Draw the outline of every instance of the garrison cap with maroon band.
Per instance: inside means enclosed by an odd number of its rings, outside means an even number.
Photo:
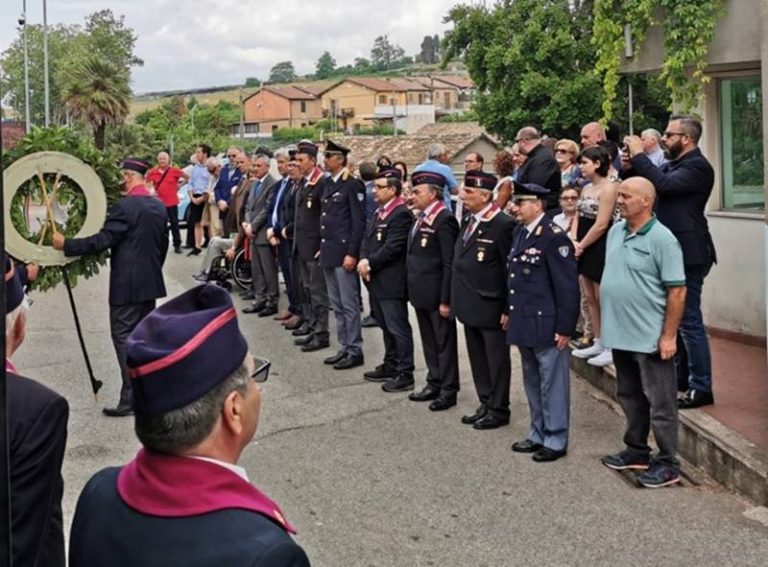
[[[497,177],[489,173],[482,171],[470,171],[466,173],[464,180],[464,186],[468,188],[479,189],[489,191],[493,191],[498,183]]]
[[[414,172],[411,177],[411,182],[414,187],[423,184],[429,184],[444,188],[447,182],[445,177],[439,173],[424,171],[419,172]]]
[[[316,157],[318,153],[318,146],[310,142],[298,142],[296,149],[297,153],[305,154],[311,156]]]
[[[218,286],[207,284],[189,290],[152,311],[140,322],[127,339],[127,362],[134,392],[134,410],[140,415],[155,415],[181,408],[205,395],[240,367],[248,351],[248,346],[238,327],[236,312],[229,294]]]
[[[379,171],[374,179],[387,179],[394,178],[402,181],[402,173],[399,169],[393,168],[386,168]]]
[[[128,157],[121,161],[119,166],[121,170],[127,170],[136,172],[144,176],[150,167],[150,166],[147,162],[138,158]]]

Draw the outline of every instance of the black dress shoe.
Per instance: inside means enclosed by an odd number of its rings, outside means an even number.
[[[440,396],[429,404],[429,410],[434,412],[446,410],[456,405],[457,401],[455,396]]]
[[[514,443],[511,448],[513,452],[524,453],[534,453],[538,451],[544,447],[540,444],[527,439],[526,440],[519,442]]]
[[[485,416],[478,420],[473,423],[473,428],[478,430],[482,430],[495,429],[509,424],[509,418],[499,418],[490,414],[486,414]]]
[[[364,375],[364,379],[374,382],[379,382],[386,381],[396,376],[396,371],[392,368],[387,365],[384,364],[377,366],[374,370],[365,372]]]
[[[337,353],[324,359],[323,364],[334,365],[340,361],[347,356],[347,353],[343,351],[338,351]]]
[[[363,354],[354,355],[347,353],[346,356],[333,365],[333,368],[337,370],[342,370],[349,369],[361,366],[364,364],[364,358]]]
[[[477,408],[474,414],[466,415],[461,418],[461,423],[471,425],[487,415],[487,409],[482,405]]]
[[[107,416],[114,417],[124,417],[128,416],[133,415],[133,408],[128,405],[118,405],[117,407],[111,408],[103,408],[103,414]]]
[[[412,375],[400,374],[398,376],[386,382],[382,385],[382,390],[389,393],[408,391],[414,389],[414,379]]]
[[[198,255],[203,251],[199,248],[194,248],[189,252],[188,251],[187,256],[196,256]]]
[[[243,308],[242,311],[244,313],[250,313],[248,314],[257,313],[261,313],[264,306],[259,304],[251,304],[253,305]]]
[[[298,339],[294,340],[294,344],[298,346],[302,346],[302,347],[308,344],[313,341],[313,336],[312,334],[308,334],[308,335]]]
[[[181,254],[182,253],[182,249],[181,246],[175,246],[174,248],[174,252],[177,254]]]
[[[308,324],[304,324],[297,328],[298,329],[293,330],[291,334],[294,336],[305,336],[310,334],[311,333],[311,329]]]
[[[258,316],[259,317],[268,317],[276,314],[278,311],[277,307],[274,305],[266,305],[263,309],[259,311]]]
[[[330,344],[328,339],[323,340],[313,337],[313,339],[306,344],[300,347],[302,352],[312,352],[328,348]]]
[[[706,392],[690,388],[689,388],[683,396],[678,399],[678,409],[691,409],[714,404],[714,400],[712,392]]]
[[[361,327],[370,328],[378,327],[379,325],[375,318],[373,316],[369,315],[364,317],[363,317],[361,321]]]
[[[240,294],[240,298],[244,300],[253,300],[255,299],[255,295],[253,291],[249,290],[244,292]]]
[[[532,460],[536,462],[549,462],[557,460],[567,455],[567,450],[554,450],[546,447],[542,447],[532,455]]]
[[[421,391],[412,393],[408,397],[411,401],[415,401],[419,402],[435,400],[439,397],[440,390],[430,385],[426,385]]]

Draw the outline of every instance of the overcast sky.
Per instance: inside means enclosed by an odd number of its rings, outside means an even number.
[[[242,83],[249,75],[265,80],[273,63],[292,60],[298,74],[313,73],[315,61],[327,49],[340,65],[352,63],[355,57],[370,57],[370,49],[376,36],[387,34],[392,42],[401,45],[409,56],[418,53],[424,35],[442,34],[448,27],[441,21],[457,0],[102,0],[48,0],[48,23],[82,24],[88,14],[107,7],[117,15],[124,15],[126,24],[137,33],[136,54],[145,61],[144,67],[133,70],[133,88],[136,93]],[[0,20],[0,51],[4,51],[18,34],[16,16],[22,12],[22,0],[1,0],[3,16]],[[42,23],[42,0],[27,0],[27,22]]]

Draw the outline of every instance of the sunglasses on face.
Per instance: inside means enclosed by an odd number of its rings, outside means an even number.
[[[256,370],[251,374],[251,378],[258,383],[262,383],[267,381],[269,375],[269,371],[271,366],[271,362],[267,360],[259,358],[254,356],[252,358],[255,364]]]
[[[564,153],[571,153],[570,151],[562,148],[557,148],[556,150],[555,148],[555,153],[559,153],[557,154]]]

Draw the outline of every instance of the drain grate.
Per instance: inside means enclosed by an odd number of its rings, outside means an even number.
[[[634,488],[645,488],[637,482],[637,478],[643,472],[641,471],[628,470],[615,471],[621,479],[631,487]],[[700,482],[698,482],[688,474],[685,470],[680,470],[680,482],[666,488],[688,488],[698,486]]]

